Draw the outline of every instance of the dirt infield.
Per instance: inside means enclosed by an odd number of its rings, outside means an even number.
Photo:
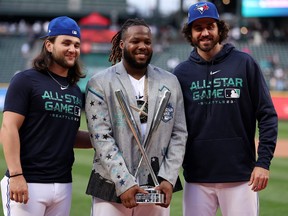
[[[277,141],[277,143],[275,151],[275,157],[288,157],[288,140],[286,139],[281,139]]]

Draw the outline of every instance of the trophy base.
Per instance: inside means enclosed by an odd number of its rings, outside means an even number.
[[[144,187],[141,187],[149,193],[147,194],[137,193],[135,199],[136,197],[136,202],[140,204],[160,204],[165,202],[164,198],[164,194],[159,191],[160,190],[155,190],[154,188],[145,186]]]

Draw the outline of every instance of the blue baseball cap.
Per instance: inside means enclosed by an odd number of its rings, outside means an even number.
[[[66,16],[59,16],[61,17],[57,17],[50,21],[48,27],[48,31],[46,35],[40,38],[44,38],[50,36],[67,35],[77,37],[80,39],[81,39],[80,29],[77,23],[72,19]]]
[[[188,13],[188,25],[192,23],[194,21],[201,18],[212,18],[216,20],[219,20],[219,14],[216,7],[213,3],[209,2],[199,2],[190,6]]]

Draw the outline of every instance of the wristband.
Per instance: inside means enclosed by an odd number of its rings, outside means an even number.
[[[23,173],[18,173],[20,174],[11,175],[10,178],[11,178],[23,175]]]

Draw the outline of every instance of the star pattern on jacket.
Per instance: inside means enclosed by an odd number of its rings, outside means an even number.
[[[93,121],[97,119],[97,115],[92,115],[92,119]]]
[[[90,134],[92,140],[93,138],[95,143],[96,141],[100,147],[105,145],[105,144],[110,137],[111,133],[112,133],[113,127],[112,125],[107,127],[105,132],[101,132],[95,129],[98,129],[96,128],[98,124],[103,123],[109,122],[109,117],[107,117],[105,112],[101,112],[96,108],[102,109],[100,106],[106,105],[104,101],[100,101],[97,99],[90,99],[89,103],[91,111],[90,116],[86,118],[87,124],[88,125],[89,123],[92,128],[93,128],[94,134]],[[97,163],[101,163],[102,160],[104,163],[108,163],[106,165],[108,169],[113,168],[113,175],[116,175],[117,182],[118,183],[114,182],[120,186],[118,187],[125,187],[128,181],[127,180],[129,176],[125,173],[125,163],[122,161],[117,163],[115,168],[112,166],[111,161],[118,160],[121,153],[123,154],[120,149],[117,148],[119,147],[113,147],[113,148],[109,150],[104,153],[99,152],[99,156],[97,158],[97,162],[96,160],[93,162]],[[119,170],[123,170],[120,173]]]
[[[112,156],[113,155],[109,154],[106,156],[107,160],[111,160]]]
[[[107,140],[108,138],[108,134],[104,134],[103,137],[103,139]]]
[[[90,101],[90,106],[94,106],[95,105],[95,101]]]
[[[120,181],[120,185],[123,186],[125,184],[125,180],[121,179]]]

